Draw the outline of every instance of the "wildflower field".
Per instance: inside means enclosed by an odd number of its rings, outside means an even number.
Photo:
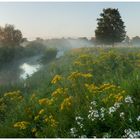
[[[98,48],[85,48],[73,49],[65,53],[65,55],[58,59],[50,63],[30,77],[27,78],[27,80],[18,82],[13,84],[3,85],[0,86],[0,137],[39,138],[104,138],[140,138],[140,49],[138,48],[127,47],[123,48]]]

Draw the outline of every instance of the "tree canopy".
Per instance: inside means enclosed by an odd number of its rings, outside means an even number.
[[[13,25],[7,24],[6,23],[5,27],[0,27],[0,42],[2,46],[16,46],[20,45],[20,44],[23,40],[22,34],[20,30],[16,29],[15,28]]]
[[[123,41],[125,39],[126,33],[124,23],[122,20],[119,12],[118,9],[106,8],[108,9],[103,9],[103,13],[100,14],[101,17],[97,19],[97,26],[98,24],[96,31],[95,29],[95,34],[97,43],[104,44],[109,44],[110,46],[110,44],[114,45],[114,43]]]

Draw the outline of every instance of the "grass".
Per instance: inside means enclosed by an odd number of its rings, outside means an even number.
[[[105,137],[118,138],[127,137],[140,138],[140,116],[139,112],[140,82],[140,48],[81,48],[79,49],[73,49],[65,54],[64,56],[59,59],[47,64],[40,70],[31,77],[24,81],[9,85],[4,85],[0,87],[0,125],[0,137],[47,138],[59,138],[57,137],[66,138],[73,138],[86,137],[90,138],[95,137],[101,138]]]

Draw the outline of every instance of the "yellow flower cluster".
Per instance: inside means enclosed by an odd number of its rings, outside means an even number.
[[[119,95],[115,95],[115,97],[114,95],[116,102],[120,102],[123,98],[123,96],[118,94]]]
[[[23,130],[27,128],[30,123],[26,121],[20,121],[22,122],[17,122],[14,124],[14,128],[20,128],[18,129]]]
[[[124,93],[126,92],[123,91],[119,93],[111,93],[103,98],[102,100],[104,103],[113,102],[121,102],[124,98]]]
[[[49,125],[54,128],[57,127],[58,123],[51,114],[50,116],[45,118],[45,122]]]
[[[55,98],[62,95],[65,97],[67,96],[67,89],[65,88],[58,88],[52,93],[52,97],[56,97]]]
[[[81,61],[76,61],[75,60],[74,65],[83,66],[85,65],[80,62]]]
[[[100,89],[96,86],[94,85],[96,84],[85,84],[85,87],[91,92],[93,92],[98,90]]]
[[[88,73],[74,72],[73,72],[69,75],[71,76],[68,76],[69,81],[70,80],[74,80],[80,77],[88,78],[92,78],[92,74]]]
[[[37,130],[37,128],[32,128],[31,132],[32,130],[32,133],[35,133]]]
[[[112,102],[116,101],[114,102],[119,102],[123,100],[121,99],[123,99],[126,92],[119,87],[112,84],[107,84],[109,83],[105,84],[104,84],[100,86],[96,86],[95,84],[85,84],[85,86],[89,92],[96,96],[96,95],[100,96],[101,100],[105,103]],[[98,92],[100,94],[97,94]],[[94,94],[95,92],[96,94]]]
[[[40,117],[39,115],[38,115],[34,117],[34,121],[38,121]]]
[[[116,86],[114,85],[109,83],[105,83],[107,84],[104,84],[100,86],[100,90],[104,90],[103,91],[105,90],[112,89],[114,88],[115,90]],[[118,88],[118,87],[117,86],[117,88]]]
[[[90,55],[86,54],[81,54],[79,57],[79,59],[86,59],[92,57]]]
[[[53,103],[53,99],[43,98],[42,99],[38,99],[40,100],[38,101],[40,105],[51,105]]]
[[[55,84],[63,78],[59,75],[55,75],[51,82],[53,84]]]
[[[45,111],[46,110],[43,109],[39,110],[38,114],[34,117],[34,121],[38,121],[42,115],[44,116]]]
[[[44,114],[45,110],[43,109],[41,109],[38,114],[40,115]]]
[[[19,91],[8,92],[4,94],[4,97],[6,97],[10,99],[11,100],[22,100],[23,98],[20,91],[18,90]]]
[[[69,97],[64,99],[62,103],[61,102],[60,110],[64,110],[65,109],[69,110],[72,104],[72,100],[73,100],[72,96]]]
[[[36,94],[34,93],[33,93],[30,98],[32,100],[34,100],[36,98]]]

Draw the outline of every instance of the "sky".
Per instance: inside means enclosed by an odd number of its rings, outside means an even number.
[[[6,24],[13,24],[16,28],[21,30],[24,37],[28,38],[30,40],[37,38],[35,37],[40,37],[45,39],[50,38],[73,37],[75,38],[80,37],[86,37],[90,38],[95,36],[94,32],[97,26],[97,21],[96,19],[100,17],[100,13],[102,12],[103,8],[118,8],[119,11],[121,15],[122,19],[125,23],[127,34],[130,38],[134,37],[135,36],[140,36],[140,2],[0,2],[0,26],[4,26]]]

